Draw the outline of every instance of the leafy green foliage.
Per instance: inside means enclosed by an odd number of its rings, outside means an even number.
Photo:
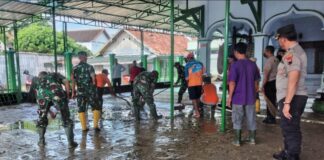
[[[52,26],[49,25],[45,23],[35,23],[27,26],[21,29],[19,29],[18,34],[18,38],[19,50],[22,51],[30,52],[45,53],[53,54],[54,52],[54,45],[53,40],[54,42]],[[88,49],[78,44],[72,39],[68,37],[68,51],[74,53],[78,52],[82,50],[91,53]],[[57,53],[59,54],[63,54],[64,50],[63,33],[61,32],[57,32]]]

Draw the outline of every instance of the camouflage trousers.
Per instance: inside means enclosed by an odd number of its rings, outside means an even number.
[[[182,101],[183,95],[187,89],[187,84],[185,83],[181,83],[181,84],[178,94],[178,99],[177,103],[181,103]]]
[[[149,106],[150,110],[151,117],[153,118],[157,118],[156,106],[155,106],[153,94],[154,90],[153,91],[148,87],[144,85],[134,84],[133,87],[133,95],[132,100],[134,108],[134,114],[136,119],[139,120],[140,120],[140,110],[142,110],[145,104],[145,103]],[[142,100],[143,98],[144,102]]]
[[[96,88],[95,87],[93,88],[89,87],[91,88],[85,93],[79,94],[77,94],[77,98],[78,112],[86,112],[87,110],[87,106],[90,105],[93,111],[94,110],[102,110],[102,108],[100,104]]]
[[[68,105],[68,100],[65,98],[37,98],[38,107],[39,107],[37,112],[38,112],[39,117],[37,123],[37,127],[40,128],[46,128],[48,124],[48,120],[47,115],[49,111],[51,106],[54,105],[56,109],[60,111],[61,113],[62,123],[63,127],[73,127],[73,122],[70,118],[70,113]]]

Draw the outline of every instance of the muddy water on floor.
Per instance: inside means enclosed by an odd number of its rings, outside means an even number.
[[[198,132],[202,131],[207,134],[214,134],[218,132],[218,120],[210,120],[206,121],[187,118],[187,113],[192,109],[184,110],[182,116],[178,116],[173,122],[165,118],[157,122],[146,120],[139,122],[135,122],[130,118],[128,114],[123,114],[123,112],[129,112],[129,109],[125,109],[122,105],[119,109],[116,104],[112,104],[113,107],[105,106],[105,108],[111,108],[106,110],[108,118],[113,112],[122,112],[109,118],[111,119],[102,121],[102,131],[98,134],[91,129],[86,133],[82,133],[79,121],[76,118],[76,110],[71,108],[72,115],[74,115],[75,127],[75,140],[79,145],[75,150],[68,150],[66,137],[58,116],[55,120],[51,119],[46,134],[46,141],[47,145],[43,148],[39,148],[37,145],[38,138],[37,131],[35,124],[35,120],[22,121],[22,120],[9,124],[7,128],[1,131],[0,148],[0,159],[181,159],[186,156],[181,153],[177,153],[176,147],[184,138],[181,134],[182,130],[188,131],[195,130]],[[167,117],[169,111],[160,109],[159,112]],[[92,126],[91,115],[89,111],[89,116],[90,126]],[[149,113],[146,117],[149,119]],[[162,102],[159,106],[163,106]],[[164,105],[168,107],[165,103]]]
[[[90,131],[84,134],[82,133],[80,124],[78,118],[75,100],[70,102],[70,107],[72,118],[75,123],[75,141],[80,145],[72,150],[68,150],[66,137],[58,116],[55,120],[50,119],[50,124],[46,133],[46,139],[47,145],[43,148],[37,147],[38,136],[35,125],[35,121],[37,117],[34,113],[37,109],[26,106],[22,108],[0,110],[1,116],[2,113],[11,114],[17,117],[27,111],[21,120],[5,119],[0,118],[1,123],[0,136],[0,159],[8,160],[15,159],[77,159],[137,159],[141,160],[164,159],[214,159],[226,159],[270,159],[272,153],[278,150],[276,147],[280,146],[281,142],[280,128],[277,126],[270,127],[259,124],[260,128],[257,139],[260,144],[256,147],[245,145],[239,149],[229,145],[232,138],[232,134],[221,135],[218,130],[220,125],[220,112],[217,110],[213,120],[207,109],[203,119],[190,118],[189,115],[192,108],[187,106],[182,112],[175,111],[176,118],[173,121],[169,119],[169,104],[156,102],[159,114],[165,115],[163,119],[157,122],[149,120],[150,115],[147,107],[147,114],[142,113],[145,120],[136,123],[131,115],[131,109],[125,101],[118,99],[106,98],[105,101],[102,125],[102,131],[99,133],[94,132],[92,128],[92,114],[89,109],[89,119]],[[320,136],[324,132],[321,125],[305,125],[305,140],[304,159],[308,157],[315,159],[322,153],[315,147],[310,147],[322,142],[320,138],[315,141],[311,137]],[[230,113],[228,113],[227,120],[228,128],[230,128]],[[310,132],[312,129],[317,132]]]

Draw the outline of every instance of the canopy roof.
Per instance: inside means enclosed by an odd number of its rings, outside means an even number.
[[[111,27],[137,27],[162,30],[170,30],[170,9],[171,11],[169,0],[55,0],[54,3],[50,0],[5,0],[0,2],[0,26],[8,25],[15,21],[20,21],[31,17],[49,15],[52,11],[52,6],[55,6],[55,10],[56,20],[65,21],[72,18],[89,23],[94,22],[97,24],[105,22],[111,24]],[[175,31],[186,33],[196,33],[198,32],[183,21],[177,21],[175,24]],[[175,18],[183,15],[180,8],[174,7]],[[192,17],[189,21],[194,21]]]

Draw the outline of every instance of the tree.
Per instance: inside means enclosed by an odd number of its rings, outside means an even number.
[[[43,53],[53,54],[54,52],[54,45],[53,41],[54,41],[52,28],[49,24],[45,23],[33,23],[23,28],[18,31],[18,37],[19,51],[21,51]],[[68,37],[68,51],[74,53],[78,52],[82,50],[91,53],[88,49],[78,44],[72,39]],[[62,32],[57,32],[57,53],[62,55],[64,51],[63,34]]]

